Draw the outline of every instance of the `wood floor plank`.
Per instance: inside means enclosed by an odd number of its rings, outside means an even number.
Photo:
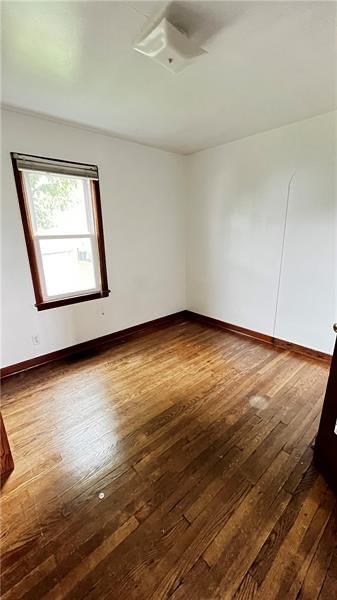
[[[220,331],[199,323],[179,323],[102,349],[96,353],[52,364],[9,379],[3,384],[2,407],[16,468],[2,488],[2,593],[4,598],[49,598],[54,600],[90,598],[147,599],[239,600],[284,598],[331,599],[336,590],[336,501],[313,466],[310,445],[316,431],[328,370],[326,365],[233,333]]]
[[[177,543],[159,564],[157,569],[160,573],[157,586],[151,592],[147,591],[144,595],[158,600],[169,597],[174,590],[178,582],[185,576],[198,560],[219,531],[230,518],[233,513],[239,506],[246,496],[250,489],[249,483],[244,478],[240,479],[238,475],[228,478],[218,493],[199,515]]]
[[[336,545],[332,554],[328,570],[326,575],[324,581],[319,597],[320,600],[326,600],[337,597],[337,550]]]
[[[319,596],[326,578],[331,561],[332,554],[337,544],[337,506],[336,506],[328,521],[325,529],[319,541],[318,546],[305,577],[298,595],[298,600],[316,600]],[[335,597],[337,597],[337,580],[334,592]]]
[[[258,585],[256,581],[253,576],[248,572],[243,579],[237,591],[234,596],[234,600],[252,600],[256,597],[258,590]]]
[[[326,484],[320,478],[305,499],[294,523],[280,548],[274,561],[259,590],[259,594],[262,598],[268,593],[271,598],[277,598],[286,597],[290,599],[296,599],[310,564],[335,504],[335,499],[332,492],[326,493]]]
[[[219,588],[223,593],[234,594],[238,588],[249,567],[273,528],[274,524],[287,507],[291,498],[289,494],[282,489],[282,485],[289,469],[289,457],[285,452],[281,452],[273,462],[261,479],[260,484],[253,487],[251,491],[235,512],[204,553],[203,557],[207,563],[214,571],[219,581]]]
[[[188,573],[179,584],[177,588],[170,597],[173,600],[194,600],[198,598],[200,600],[214,600],[215,598],[213,591],[217,585],[212,580],[212,575],[210,569],[203,559],[199,559]]]
[[[293,526],[297,518],[306,498],[311,492],[319,477],[317,472],[307,471],[295,490],[287,507],[275,524],[271,532],[251,566],[249,572],[260,587],[263,584],[268,572],[277,556],[284,541],[290,530]],[[325,492],[325,487],[322,488]]]

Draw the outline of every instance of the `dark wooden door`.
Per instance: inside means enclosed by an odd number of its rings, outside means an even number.
[[[6,431],[1,413],[0,414],[0,473],[1,477],[6,474],[13,470],[14,464],[10,448]]]
[[[337,491],[337,342],[336,340],[330,371],[325,398],[318,432],[315,443],[314,456],[315,463],[331,486]],[[333,328],[337,334],[337,323]]]

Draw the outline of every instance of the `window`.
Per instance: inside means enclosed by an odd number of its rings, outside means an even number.
[[[98,176],[98,170],[96,166],[12,153],[12,160],[35,295],[37,309],[41,310],[88,300],[109,296],[107,280]]]

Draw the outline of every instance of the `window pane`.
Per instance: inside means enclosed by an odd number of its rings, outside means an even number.
[[[62,295],[66,295],[96,288],[93,257],[91,240],[87,238],[69,238],[65,239],[39,240],[41,252],[47,292],[48,296]]]
[[[46,173],[42,173],[30,171],[26,171],[25,174],[27,188],[31,203],[33,215],[33,223],[36,234],[41,235],[45,234],[53,235],[89,233],[92,229],[91,225],[92,219],[91,214],[88,215],[86,207],[91,212],[91,206],[90,201],[86,203],[85,198],[89,198],[89,180]]]

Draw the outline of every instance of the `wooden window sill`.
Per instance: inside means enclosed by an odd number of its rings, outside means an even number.
[[[102,290],[102,291],[89,294],[85,294],[80,296],[76,296],[43,302],[34,304],[39,312],[40,311],[59,307],[73,304],[93,300],[108,297],[110,293],[110,290]]]

